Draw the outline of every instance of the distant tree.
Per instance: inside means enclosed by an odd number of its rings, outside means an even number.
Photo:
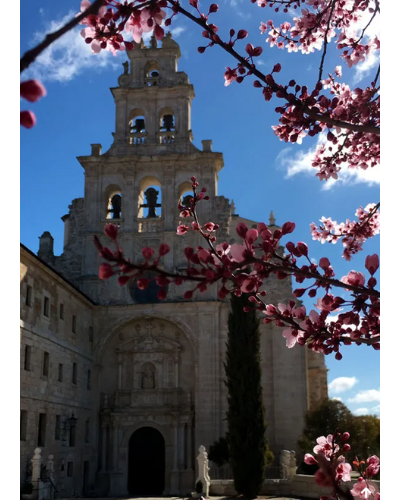
[[[266,463],[267,444],[265,435],[266,427],[262,397],[260,353],[260,342],[259,319],[255,309],[244,313],[244,308],[248,306],[248,295],[243,294],[239,297],[231,295],[231,309],[228,322],[228,338],[225,367],[226,377],[226,385],[228,389],[228,410],[227,414],[228,430],[227,436],[230,461],[232,468],[235,488],[237,493],[249,498],[255,498],[259,494],[264,478]]]
[[[353,416],[354,421],[352,439],[352,452],[357,456],[359,460],[365,460],[372,455],[380,456],[380,420],[378,417],[371,415],[365,415],[363,416]]]
[[[305,419],[305,427],[302,436],[299,441],[299,446],[305,454],[314,448],[316,436],[317,437],[326,435],[326,429],[330,429],[334,430],[338,428],[341,432],[346,431],[350,433],[351,441],[351,449],[348,453],[348,461],[352,462],[353,458],[357,456],[359,460],[365,460],[372,455],[379,455],[380,443],[380,418],[373,416],[357,416],[353,415],[346,405],[339,401],[330,399],[326,399],[319,404],[316,408],[307,412]],[[318,465],[308,465],[304,463],[300,467],[300,472],[308,474],[314,474],[318,468]]]

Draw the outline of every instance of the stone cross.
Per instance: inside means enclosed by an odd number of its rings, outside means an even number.
[[[208,455],[204,446],[201,445],[199,448],[199,453],[197,458],[198,466],[198,477],[195,484],[200,480],[203,486],[203,491],[204,497],[208,497],[209,495],[210,479],[209,474],[208,459]]]

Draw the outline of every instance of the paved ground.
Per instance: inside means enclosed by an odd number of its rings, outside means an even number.
[[[121,497],[116,498],[110,497],[105,498],[101,498],[91,499],[94,500],[187,500],[189,497],[124,497],[121,499]],[[292,497],[263,496],[259,496],[258,499],[263,500],[299,500]],[[209,500],[224,500],[233,499],[237,497],[217,496],[211,496]],[[62,499],[65,500],[87,500],[87,498],[79,498],[75,497],[70,499]]]

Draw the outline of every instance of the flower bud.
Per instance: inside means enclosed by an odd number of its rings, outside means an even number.
[[[248,32],[246,30],[242,29],[238,31],[237,38],[239,39],[243,39],[247,37],[248,36]]]

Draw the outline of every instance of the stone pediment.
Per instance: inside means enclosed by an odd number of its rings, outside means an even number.
[[[173,352],[182,351],[182,347],[180,343],[169,338],[159,337],[147,336],[145,337],[137,337],[126,341],[122,343],[117,347],[116,351],[117,353],[132,352],[140,353],[144,352],[148,353]]]

